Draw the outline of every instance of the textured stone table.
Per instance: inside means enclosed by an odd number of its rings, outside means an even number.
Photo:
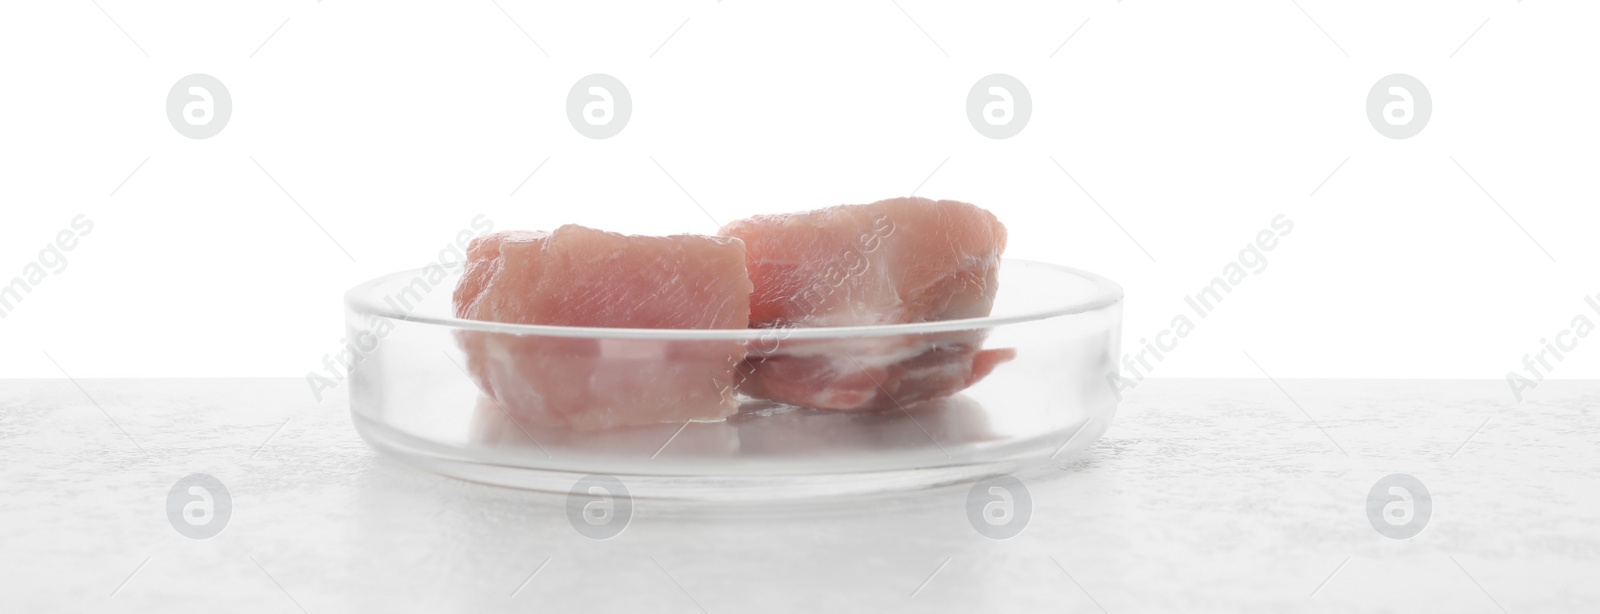
[[[340,401],[314,402],[301,380],[100,380],[0,381],[0,611],[348,612],[353,611],[997,611],[1390,611],[1507,612],[1600,611],[1600,382],[1546,382],[1518,405],[1503,382],[1283,380],[1151,380],[1130,393],[1108,435],[1089,450],[1023,479],[1033,499],[1031,520],[1021,535],[1000,542],[979,535],[967,521],[965,487],[838,503],[780,507],[735,507],[637,502],[631,525],[614,540],[591,541],[567,523],[563,497],[478,485],[425,473],[374,453],[356,435]],[[1394,473],[1414,475],[1432,492],[1433,512],[1425,531],[1408,541],[1382,537],[1367,519],[1366,495],[1379,478]],[[166,517],[166,496],[178,479],[195,472],[216,476],[232,494],[233,514],[220,535],[198,541],[178,534]]]

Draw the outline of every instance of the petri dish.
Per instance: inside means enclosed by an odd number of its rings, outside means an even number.
[[[564,494],[587,475],[616,477],[634,498],[751,502],[875,494],[937,487],[1022,471],[1061,459],[1092,444],[1110,427],[1118,402],[1111,383],[1119,355],[1123,292],[1116,283],[1093,273],[1041,262],[1005,258],[993,310],[988,317],[909,324],[792,329],[676,330],[518,325],[455,318],[450,298],[460,273],[433,267],[389,274],[353,287],[345,296],[351,409],[355,429],[372,448],[420,468],[471,481]],[[731,348],[763,360],[840,351],[855,357],[888,347],[954,347],[1005,355],[987,376],[954,394],[865,412],[822,411],[729,393],[738,410],[722,420],[671,422],[586,430],[544,420],[485,388],[484,370],[516,357],[484,350],[470,340],[492,339],[496,347],[560,349],[553,362],[538,363],[560,373],[523,370],[531,394],[560,393],[555,387],[634,383],[645,396],[662,378],[693,371],[667,368],[684,356],[706,357],[706,348]],[[518,370],[500,371],[500,389]]]

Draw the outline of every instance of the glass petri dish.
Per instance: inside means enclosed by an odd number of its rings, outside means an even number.
[[[454,318],[450,297],[460,274],[435,267],[394,273],[355,286],[345,296],[351,409],[356,430],[374,449],[420,467],[464,480],[565,494],[584,476],[603,475],[622,481],[630,497],[710,501],[769,501],[883,493],[949,485],[1039,466],[1089,446],[1109,428],[1118,402],[1110,382],[1119,353],[1123,292],[1116,283],[1092,273],[1040,262],[1005,258],[990,317],[911,324],[794,329],[770,330],[676,330],[516,325]],[[868,412],[819,411],[730,393],[738,410],[727,418],[584,430],[551,423],[486,393],[479,372],[509,358],[463,340],[498,339],[497,347],[559,347],[558,379],[532,372],[529,388],[596,385],[618,370],[646,388],[679,371],[661,368],[661,362],[706,355],[706,348],[734,348],[766,359],[839,350],[856,356],[886,347],[961,347],[1006,355],[990,374],[955,394]]]

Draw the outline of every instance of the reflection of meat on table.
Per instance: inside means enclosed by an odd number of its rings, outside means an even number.
[[[826,456],[838,456],[856,453],[934,449],[994,439],[986,409],[970,397],[958,395],[928,401],[900,410],[860,413],[823,412],[759,401],[747,402],[741,412],[728,419],[738,428],[741,456],[799,455],[810,453]]]
[[[745,400],[739,413],[725,421],[631,426],[599,431],[586,431],[515,421],[490,398],[478,396],[468,440],[474,445],[501,450],[524,450],[542,458],[547,453],[553,458],[568,454],[596,454],[643,459],[659,453],[658,458],[730,459],[740,457],[768,457],[778,455],[834,457],[847,454],[934,449],[997,439],[990,428],[987,410],[972,398],[958,394],[890,411],[845,413],[817,411],[760,400]]]
[[[737,430],[725,421],[654,424],[616,427],[604,430],[579,430],[560,425],[543,424],[502,408],[495,400],[479,395],[477,399],[468,439],[471,444],[488,448],[511,450],[524,449],[541,458],[547,453],[553,458],[564,454],[601,454],[649,459],[659,451],[659,457],[693,456],[724,457],[733,455],[740,447]]]

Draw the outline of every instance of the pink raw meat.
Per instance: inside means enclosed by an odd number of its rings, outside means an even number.
[[[990,313],[998,286],[998,271],[1006,240],[1006,229],[991,213],[968,203],[911,197],[891,199],[865,205],[838,206],[804,213],[758,216],[729,223],[720,233],[745,241],[748,270],[753,283],[751,326],[761,328],[822,327],[912,323],[983,317]],[[987,329],[832,340],[786,340],[776,331],[774,347],[750,355],[741,367],[740,391],[751,396],[821,409],[851,411],[892,408],[953,394],[972,385],[1014,356],[1014,349],[980,350]]]
[[[552,232],[503,231],[478,238],[469,246],[467,267],[453,295],[457,317],[506,323],[619,328],[690,329],[737,329],[747,327],[752,286],[744,269],[744,247],[738,239],[689,235],[659,237],[629,236],[566,224]],[[524,427],[568,426],[586,431],[624,425],[721,419],[738,409],[732,393],[737,366],[745,354],[743,341],[601,339],[461,331],[457,337],[467,357],[467,369],[480,388]]]

